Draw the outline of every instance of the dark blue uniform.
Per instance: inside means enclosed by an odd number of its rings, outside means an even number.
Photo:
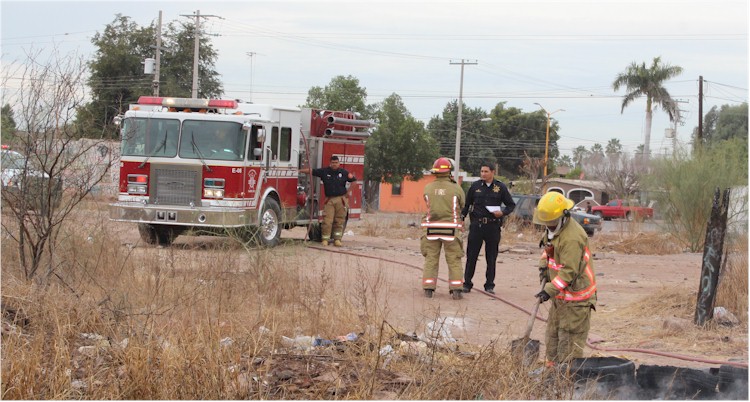
[[[485,290],[494,290],[494,282],[496,267],[496,261],[501,234],[501,224],[505,216],[513,212],[515,204],[510,193],[505,184],[497,180],[493,180],[489,187],[484,180],[475,181],[468,191],[466,203],[461,215],[470,217],[470,228],[467,249],[467,257],[464,280],[464,288],[470,290],[473,286],[472,280],[482,243],[484,243],[487,266],[486,275]],[[486,206],[502,206],[503,217],[497,219],[493,214],[487,210]]]

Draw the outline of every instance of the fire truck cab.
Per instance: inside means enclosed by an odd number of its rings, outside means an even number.
[[[170,245],[178,235],[217,235],[240,234],[251,236],[264,246],[274,246],[279,243],[282,229],[306,225],[311,240],[320,240],[320,229],[325,201],[320,181],[299,169],[309,167],[313,169],[327,166],[331,156],[338,155],[342,167],[358,178],[348,189],[348,219],[359,219],[362,209],[362,181],[364,170],[364,146],[373,122],[357,119],[353,112],[332,111],[242,103],[232,100],[214,100],[142,96],[125,114],[114,118],[120,128],[121,150],[118,201],[110,205],[110,219],[117,221],[137,223],[142,240],[149,244]]]

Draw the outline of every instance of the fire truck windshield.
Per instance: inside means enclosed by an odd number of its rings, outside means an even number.
[[[140,156],[175,157],[177,153],[177,147],[179,135],[179,120],[170,119],[128,118],[123,121],[121,132],[122,141],[121,148],[121,154],[127,156]]]
[[[242,128],[242,124],[236,122],[222,121],[190,120],[184,120],[182,131],[182,140],[180,144],[179,154],[180,158],[214,160],[237,161],[244,161],[245,137],[246,132]]]
[[[121,152],[123,156],[163,157],[172,158],[179,154],[179,158],[209,160],[239,161],[244,160],[245,140],[246,133],[239,122],[222,121],[186,120],[182,122],[182,130],[178,119],[164,119],[131,117],[123,120],[121,132],[122,140]]]

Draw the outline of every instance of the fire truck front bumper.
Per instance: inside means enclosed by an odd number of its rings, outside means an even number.
[[[200,227],[237,227],[258,225],[258,216],[257,211],[248,210],[240,208],[220,207],[189,207],[173,206],[151,205],[138,202],[119,202],[110,204],[110,220],[135,223],[158,224]]]

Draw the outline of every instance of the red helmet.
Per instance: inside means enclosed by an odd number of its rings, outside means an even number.
[[[453,168],[453,164],[449,159],[444,157],[440,157],[435,161],[431,170],[432,173],[451,173]]]

